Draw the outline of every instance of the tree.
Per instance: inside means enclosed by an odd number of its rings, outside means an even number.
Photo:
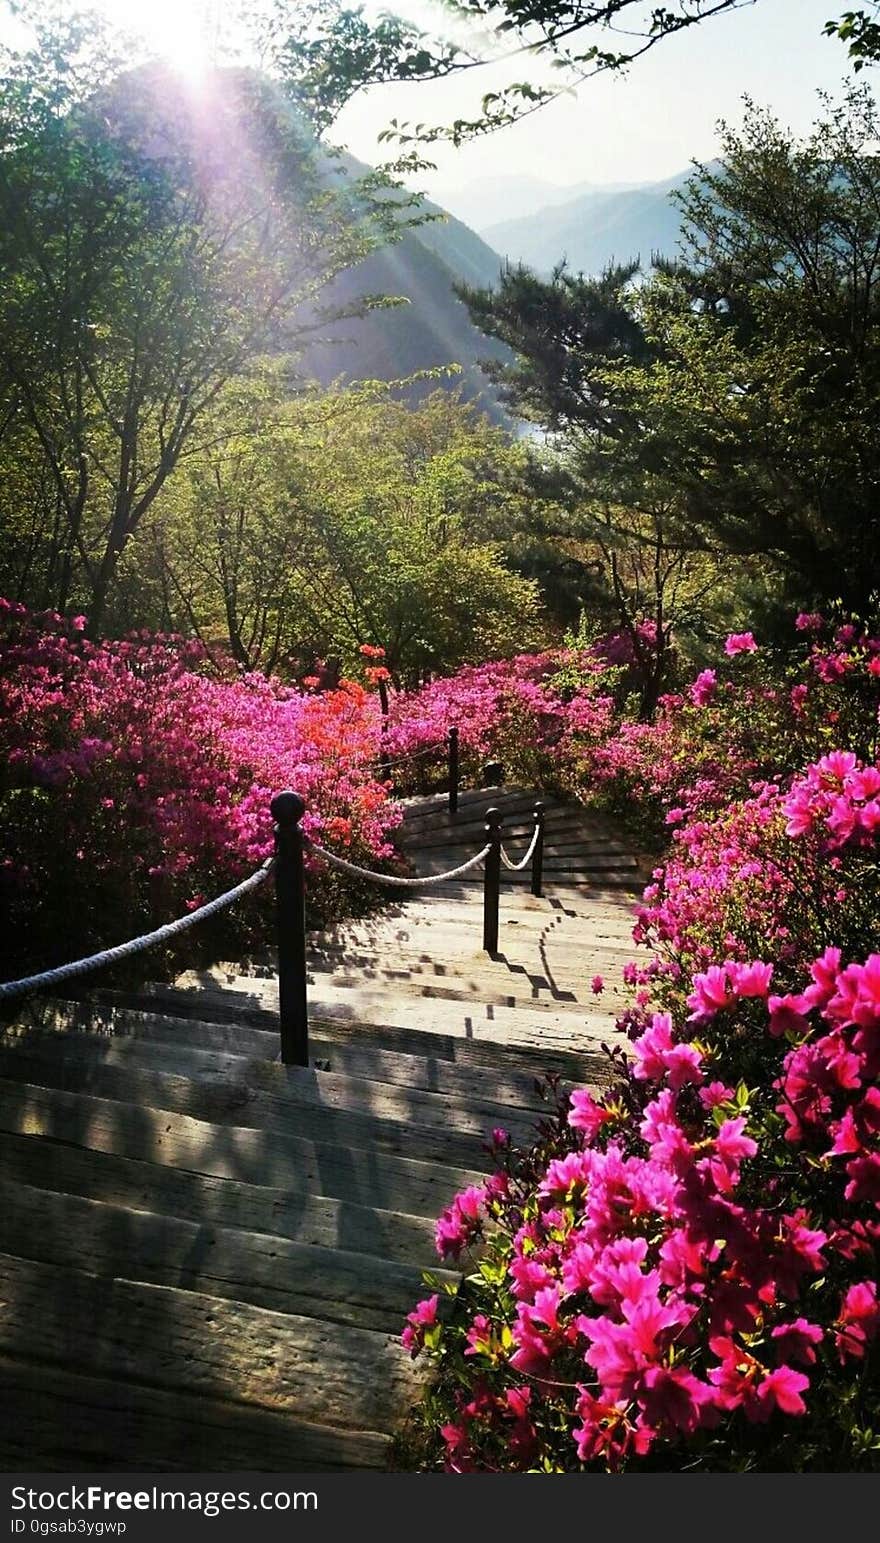
[[[848,52],[854,71],[858,72],[866,66],[880,63],[880,4],[875,3],[870,6],[871,15],[864,9],[845,12],[839,19],[828,21],[825,28],[826,35],[837,37],[848,45]]]
[[[627,634],[642,682],[642,713],[651,714],[670,674],[673,634],[696,628],[708,598],[719,589],[719,567],[706,540],[692,531],[669,460],[677,440],[669,415],[661,426],[658,413],[646,417],[644,395],[634,384],[649,379],[660,358],[638,315],[637,264],[612,266],[596,279],[570,273],[561,265],[546,282],[520,266],[506,270],[496,291],[460,289],[477,325],[511,349],[514,362],[485,365],[515,412],[542,426],[531,456],[531,483],[542,496],[543,529],[556,556],[557,571],[572,560],[580,567],[580,601],[594,622],[619,627]]]
[[[334,186],[323,154],[276,87],[248,71],[222,72],[193,97],[161,67],[146,65],[119,77],[108,39],[86,35],[86,24],[46,22],[36,13],[36,47],[20,55],[5,51],[0,102],[0,268],[4,279],[0,312],[0,433],[32,436],[44,459],[43,502],[54,502],[62,530],[43,529],[43,585],[52,572],[56,606],[75,602],[88,610],[93,633],[101,633],[121,556],[178,463],[210,442],[210,411],[225,385],[266,352],[294,357],[306,340],[319,336],[331,313],[320,297],[331,280],[385,240],[397,238],[405,222],[385,197],[382,177]]]
[[[724,128],[721,164],[695,174],[681,200],[687,246],[680,261],[665,264],[639,284],[632,268],[615,269],[595,281],[558,272],[548,284],[514,269],[495,292],[463,292],[476,321],[519,355],[514,367],[494,367],[512,401],[560,437],[587,500],[606,511],[632,510],[639,542],[643,519],[662,509],[666,539],[680,552],[727,551],[746,561],[760,555],[782,577],[788,599],[807,604],[836,602],[865,613],[874,603],[880,546],[877,506],[880,459],[875,426],[880,380],[880,165],[876,109],[868,91],[853,87],[803,144],[791,140],[770,115],[749,104],[741,133]]]
[[[837,106],[827,102],[824,116],[804,143],[791,139],[770,114],[749,104],[742,131],[724,129],[721,165],[695,176],[681,199],[687,242],[682,263],[671,265],[646,292],[642,318],[665,362],[653,379],[663,406],[688,419],[688,453],[682,460],[682,487],[691,519],[733,551],[765,554],[782,568],[792,598],[821,604],[837,600],[865,615],[876,601],[880,534],[880,455],[875,428],[880,379],[880,163],[876,150],[880,122],[870,91],[852,87]]]
[[[505,437],[447,391],[437,391],[416,407],[394,399],[387,387],[369,384],[288,401],[251,400],[251,432],[225,437],[170,490],[145,534],[144,559],[148,566],[158,557],[167,576],[168,620],[198,631],[207,643],[224,639],[241,667],[309,671],[318,659],[335,659],[348,671],[360,666],[363,645],[381,649],[395,684],[414,685],[431,673],[506,652],[540,635],[537,586],[512,570],[497,534],[523,497],[515,484],[520,454]],[[242,427],[247,420],[239,402],[226,403]]]
[[[386,12],[376,21],[345,0],[275,0],[256,25],[263,55],[281,77],[295,79],[296,95],[321,132],[327,130],[349,100],[363,88],[470,73],[478,76],[482,67],[503,61],[513,71],[526,62],[545,78],[512,79],[498,90],[483,94],[473,116],[443,126],[392,121],[384,137],[410,147],[445,140],[457,144],[520,119],[600,73],[622,72],[672,37],[717,17],[755,4],[757,0],[673,0],[661,6],[650,0],[438,0],[438,30],[433,33],[407,19]],[[877,57],[877,30],[862,11],[826,24],[826,32],[849,40],[852,54]],[[450,22],[451,38],[439,30],[443,16]]]

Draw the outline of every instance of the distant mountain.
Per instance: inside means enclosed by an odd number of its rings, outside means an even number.
[[[339,276],[324,300],[343,305],[365,295],[384,294],[404,298],[404,305],[376,310],[361,318],[328,327],[323,344],[306,355],[305,366],[324,385],[340,377],[352,379],[392,379],[423,370],[457,363],[463,371],[450,382],[460,385],[466,399],[480,401],[494,419],[504,418],[493,389],[477,363],[480,358],[507,358],[506,348],[474,328],[465,305],[454,294],[453,285],[461,281],[484,288],[496,285],[503,264],[500,256],[467,226],[426,201],[422,212],[435,216],[407,232],[400,241],[376,252],[358,267]],[[350,159],[348,168],[356,174],[367,169]]]
[[[521,262],[546,275],[563,257],[571,269],[597,275],[610,262],[639,258],[647,265],[653,254],[674,255],[680,234],[680,214],[670,195],[683,186],[691,174],[690,168],[664,181],[615,190],[589,189],[563,203],[546,205],[527,217],[500,222],[484,230],[485,239],[510,262]]]
[[[499,222],[525,216],[532,210],[566,200],[582,190],[575,186],[564,186],[530,175],[509,174],[497,177],[480,177],[461,185],[457,184],[443,185],[435,193],[437,200],[459,220],[480,232]]]
[[[420,213],[438,216],[406,231],[399,241],[373,253],[363,264],[342,273],[320,293],[320,310],[346,307],[366,296],[401,297],[403,305],[374,310],[363,317],[328,324],[298,362],[299,372],[326,385],[339,380],[394,379],[452,364],[461,366],[461,375],[449,377],[469,400],[480,400],[496,421],[506,419],[492,386],[477,364],[479,357],[507,357],[503,345],[487,338],[473,326],[466,308],[455,296],[453,285],[462,281],[482,287],[496,284],[503,260],[474,232],[433,205],[425,204]],[[102,100],[109,121],[127,123],[133,102],[145,145],[157,156],[184,145],[197,166],[205,148],[215,146],[217,104],[223,108],[223,132],[231,144],[248,143],[252,126],[249,116],[257,110],[289,118],[298,136],[304,132],[291,103],[265,78],[250,70],[220,70],[203,82],[197,97],[189,94],[179,79],[160,64],[139,66],[118,78]],[[350,156],[324,155],[323,175],[344,196],[347,178],[352,220],[359,218],[358,181],[369,169]],[[281,322],[275,343],[279,352],[286,346],[285,328]],[[417,395],[433,387],[413,387]]]
[[[434,189],[437,201],[455,217],[483,235],[497,224],[513,220],[534,218],[535,212],[568,202],[586,193],[609,193],[629,190],[646,184],[637,183],[594,184],[590,182],[558,184],[527,174],[509,174],[501,176],[477,178],[465,184],[446,184]]]

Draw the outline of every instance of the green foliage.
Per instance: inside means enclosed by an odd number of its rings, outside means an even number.
[[[475,73],[478,81],[483,67],[527,59],[532,66],[531,79],[508,78],[492,91],[476,91],[472,114],[442,125],[392,119],[382,137],[404,148],[400,164],[419,165],[420,146],[446,141],[456,145],[515,122],[600,74],[623,72],[672,37],[755,0],[678,0],[677,4],[657,6],[648,0],[444,0],[443,8],[455,25],[451,36],[428,31],[389,12],[369,17],[364,6],[341,0],[271,0],[267,10],[256,15],[254,26],[261,53],[282,78],[292,78],[301,104],[321,132],[329,128],[350,99],[361,89]],[[859,10],[826,25],[825,33],[847,42],[857,67],[878,57],[878,26]]]
[[[234,657],[243,668],[311,668],[317,658],[332,660],[350,674],[359,664],[362,644],[382,648],[394,683],[414,685],[432,671],[505,652],[540,632],[538,587],[508,566],[501,532],[520,510],[519,453],[504,436],[447,391],[436,391],[419,406],[407,406],[376,383],[286,402],[264,384],[227,392],[218,409],[240,425],[236,436],[217,424],[218,449],[195,462],[162,504],[144,547],[146,571],[158,569],[169,622],[195,629],[209,642],[227,638]]]
[[[321,299],[329,281],[405,228],[382,176],[331,186],[326,157],[274,85],[246,69],[213,76],[197,106],[167,69],[148,63],[119,76],[111,32],[87,30],[83,18],[41,24],[35,49],[18,55],[6,49],[0,61],[0,261],[5,280],[0,308],[4,344],[0,369],[0,452],[11,465],[44,459],[38,503],[47,512],[29,559],[27,597],[87,607],[93,632],[102,629],[122,554],[182,457],[204,447],[203,427],[223,386],[268,351],[292,359],[337,313]],[[12,485],[5,493],[0,518],[15,529],[35,506],[30,488]],[[342,307],[344,315],[360,314],[371,302],[364,299]]]
[[[463,291],[476,322],[515,351],[517,361],[491,370],[516,408],[553,434],[561,494],[572,515],[571,536],[599,561],[625,627],[641,612],[656,620],[658,638],[700,626],[703,610],[750,578],[755,559],[762,559],[777,597],[804,605],[835,603],[867,615],[874,601],[878,560],[877,490],[880,472],[875,422],[880,376],[876,255],[880,241],[880,167],[877,110],[868,91],[851,87],[802,144],[792,139],[769,114],[749,104],[742,131],[724,130],[720,167],[698,171],[681,196],[686,253],[639,285],[632,264],[590,279],[558,269],[547,282],[519,268],[504,275],[498,291]],[[536,458],[544,478],[554,470],[546,447]]]

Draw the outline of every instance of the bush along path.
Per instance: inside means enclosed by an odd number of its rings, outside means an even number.
[[[605,1066],[601,1043],[616,1039],[611,1001],[630,947],[633,895],[641,883],[633,859],[583,814],[553,802],[546,811],[546,893],[537,899],[516,873],[503,883],[497,950],[482,953],[480,874],[408,897],[368,919],[335,926],[310,938],[311,1065],[297,1068],[278,1063],[277,981],[271,966],[223,966],[129,994],[97,989],[83,1002],[33,997],[20,1007],[0,1042],[0,1187],[3,1209],[0,1386],[7,1411],[0,1456],[5,1469],[312,1470],[385,1466],[391,1441],[418,1397],[425,1374],[400,1342],[404,1320],[435,1261],[434,1223],[455,1194],[479,1182],[492,1165],[492,1138],[526,1140],[546,1109],[535,1081],[550,1072],[566,1085],[595,1082]],[[464,796],[454,821],[436,799],[411,801],[400,837],[419,873],[445,871],[479,847],[489,803],[501,806],[511,861],[527,850],[534,798],[514,788]]]

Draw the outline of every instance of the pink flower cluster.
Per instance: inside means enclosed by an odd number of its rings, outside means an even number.
[[[389,855],[388,832],[400,816],[373,770],[379,739],[378,703],[353,682],[313,696],[256,675],[221,680],[207,673],[201,648],[176,638],[145,635],[95,645],[85,640],[78,625],[54,616],[33,617],[7,604],[0,646],[0,830],[6,858],[1,879],[10,916],[7,969],[50,962],[45,951],[76,946],[77,928],[93,919],[101,934],[84,942],[119,942],[121,933],[178,914],[193,897],[215,894],[244,875],[272,850],[271,796],[285,787],[297,788],[308,804],[303,828],[374,859]],[[66,911],[63,929],[50,911],[53,893]]]
[[[787,818],[786,832],[794,838],[822,830],[830,849],[839,849],[850,844],[875,845],[880,824],[880,769],[875,765],[864,766],[851,751],[835,751],[823,756],[794,781],[782,806]]]
[[[393,696],[385,744],[390,758],[395,759],[439,745],[439,756],[445,755],[445,743],[450,727],[458,727],[461,752],[477,757],[502,754],[507,723],[528,714],[537,747],[556,745],[565,727],[565,705],[549,680],[566,658],[564,652],[556,651],[543,654],[524,654],[507,661],[495,661],[479,666],[466,666],[454,676],[437,680],[417,691]]]
[[[518,1437],[530,1460],[540,1440],[538,1399],[558,1403],[565,1388],[571,1439],[579,1462],[618,1468],[658,1449],[707,1438],[738,1414],[751,1426],[802,1417],[834,1368],[862,1360],[880,1332],[880,1308],[873,1271],[880,1230],[880,955],[844,969],[833,949],[816,961],[800,1001],[801,1023],[774,1037],[772,967],[762,961],[727,962],[694,978],[690,1000],[702,1039],[677,1031],[670,1013],[655,1013],[635,1042],[630,1078],[639,1111],[617,1090],[603,1097],[579,1091],[571,1098],[569,1151],[550,1160],[534,1185],[534,1202],[525,1206],[506,1174],[483,1194],[485,1214],[506,1239],[509,1307],[475,1315],[466,1330],[467,1355],[479,1363],[487,1384],[476,1403],[459,1399],[458,1418],[442,1430],[449,1469],[485,1466],[481,1456],[500,1421],[503,1397],[524,1377],[533,1390]],[[739,1022],[778,1068],[772,1087],[776,1112],[788,1121],[783,1143],[796,1167],[781,1181],[777,1131],[758,1095],[728,1085],[728,1035]],[[448,1214],[458,1244],[475,1241],[480,1213],[469,1198],[462,1227],[458,1200]]]

